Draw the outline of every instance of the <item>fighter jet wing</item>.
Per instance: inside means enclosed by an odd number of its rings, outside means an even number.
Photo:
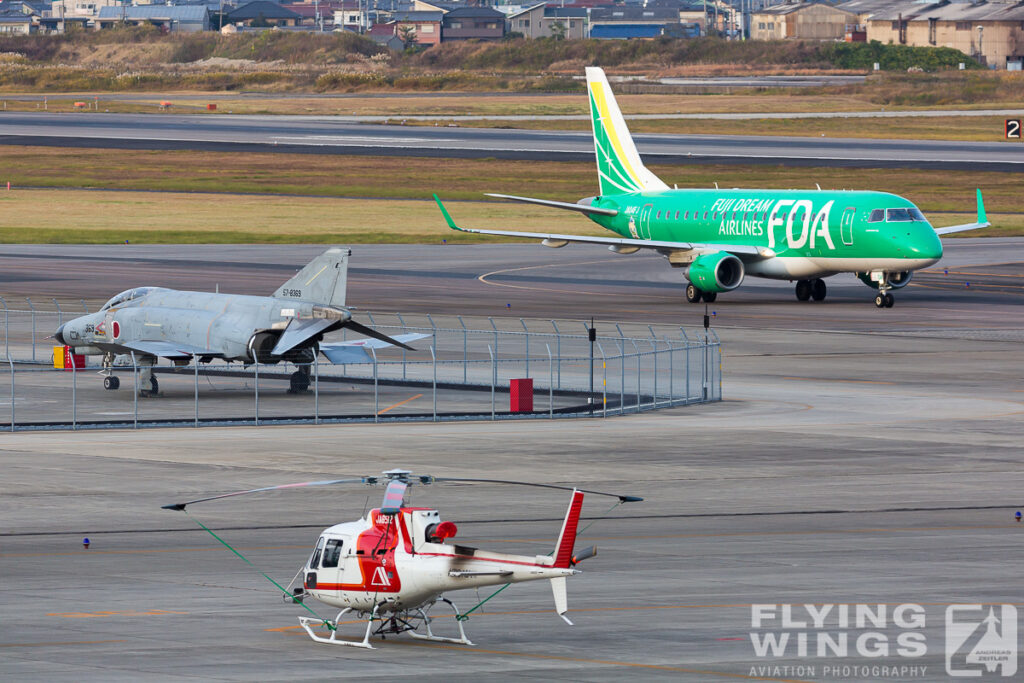
[[[187,344],[163,341],[152,341],[136,340],[121,342],[119,345],[127,349],[150,355],[168,358],[188,358],[194,356],[210,356],[219,357],[223,355],[221,352],[205,349]]]
[[[292,318],[281,335],[271,353],[276,356],[283,354],[314,336],[324,331],[329,327],[337,324],[339,320],[316,318],[318,319],[304,319]]]
[[[373,361],[368,349],[375,349],[384,348],[392,345],[382,340],[366,338],[342,342],[320,343],[320,351],[334,364],[345,364],[368,363]],[[392,337],[403,344],[427,337],[430,335],[418,333],[411,333]]]

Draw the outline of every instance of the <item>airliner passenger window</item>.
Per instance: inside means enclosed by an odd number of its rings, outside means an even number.
[[[678,220],[679,220],[680,216],[680,212],[678,211],[676,211],[675,215],[675,219]]]

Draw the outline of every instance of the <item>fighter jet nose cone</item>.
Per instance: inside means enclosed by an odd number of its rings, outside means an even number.
[[[53,337],[58,343],[62,345],[66,345],[66,342],[63,336],[64,325],[62,323],[54,333]]]

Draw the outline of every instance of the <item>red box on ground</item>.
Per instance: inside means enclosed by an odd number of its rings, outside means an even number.
[[[533,412],[533,382],[532,378],[510,379],[510,411],[514,413],[519,412]]]
[[[64,346],[64,371],[71,371],[85,368],[85,358],[83,354],[73,354],[70,346]]]

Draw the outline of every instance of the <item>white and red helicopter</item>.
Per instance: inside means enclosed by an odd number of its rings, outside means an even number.
[[[473,645],[464,632],[465,617],[444,592],[546,579],[551,581],[556,613],[571,626],[567,611],[566,577],[579,573],[574,567],[583,560],[596,555],[596,546],[574,553],[574,547],[584,494],[615,497],[621,502],[641,502],[642,498],[547,484],[500,480],[439,477],[413,474],[408,470],[394,469],[377,476],[296,483],[236,492],[167,505],[163,509],[184,511],[188,505],[253,493],[303,487],[349,484],[388,484],[380,508],[370,510],[365,518],[328,527],[321,534],[312,553],[292,582],[302,576],[302,588],[280,587],[287,601],[301,603],[307,595],[329,606],[342,608],[334,620],[302,616],[298,621],[315,642],[371,648],[370,637],[407,632],[411,637],[427,640]],[[442,520],[437,510],[405,505],[406,489],[414,483],[427,485],[437,482],[508,484],[572,491],[572,498],[552,554],[527,556],[486,551],[450,543],[458,531],[454,522]],[[454,609],[459,638],[435,636],[428,612],[439,600]],[[368,622],[361,642],[338,638],[338,628],[343,616],[351,611]],[[322,635],[313,629],[326,627],[330,635]],[[421,625],[426,633],[416,632]]]

